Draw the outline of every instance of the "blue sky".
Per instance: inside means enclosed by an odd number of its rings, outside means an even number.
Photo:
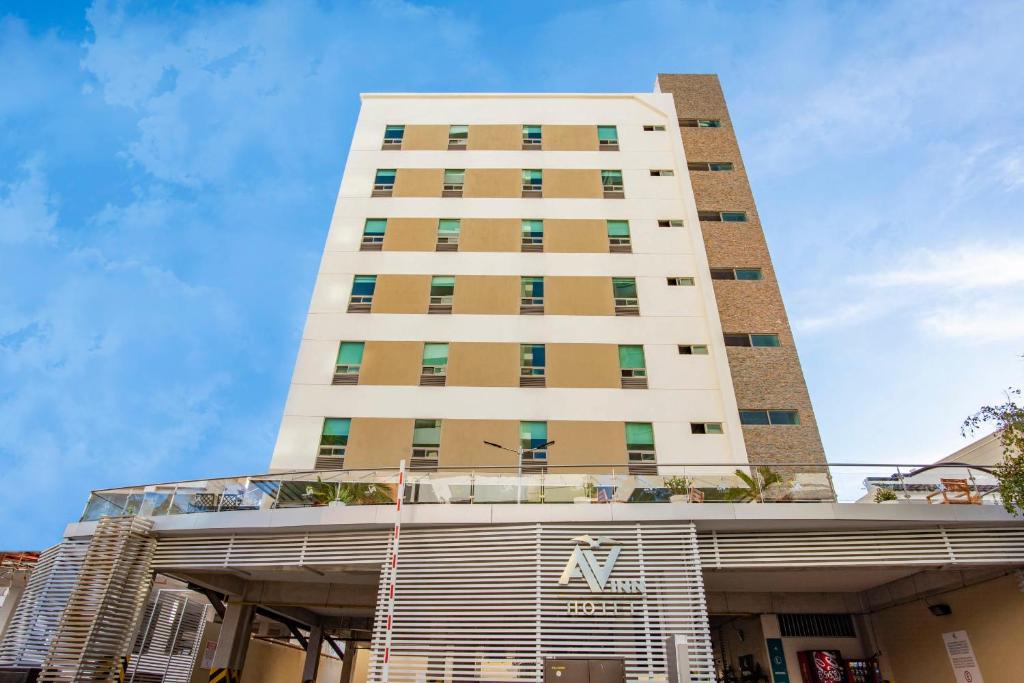
[[[0,315],[0,461],[5,499],[0,509],[0,547],[38,548],[56,541],[95,487],[263,471],[271,450],[361,91],[650,91],[657,72],[717,72],[722,78],[791,317],[829,457],[834,461],[925,461],[960,447],[959,424],[966,415],[1024,377],[1024,233],[1021,216],[1024,194],[1024,5],[1018,2],[790,3],[569,2],[545,4],[377,2],[278,2],[74,3],[0,2]]]

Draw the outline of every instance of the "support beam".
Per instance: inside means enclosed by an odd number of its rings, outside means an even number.
[[[292,637],[296,639],[302,648],[305,649],[308,647],[308,642],[305,636],[301,632],[296,625],[290,622],[281,622],[286,625],[292,635]]]
[[[328,644],[336,654],[340,660],[345,660],[345,654],[332,636],[324,634],[324,638]]]
[[[226,608],[216,649],[210,671],[210,683],[234,683],[240,680],[250,639],[255,609],[254,605],[235,602],[229,602]]]
[[[307,645],[305,647],[305,657],[302,678],[303,683],[312,683],[316,680],[319,664],[320,656],[323,640],[323,629],[318,625],[313,625],[310,630],[310,634]]]

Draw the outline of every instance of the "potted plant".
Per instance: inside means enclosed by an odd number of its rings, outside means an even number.
[[[368,505],[388,503],[393,502],[390,489],[386,484],[374,483],[347,482],[340,484],[337,496],[337,505],[353,504],[358,505]]]
[[[725,496],[726,500],[733,502],[758,502],[771,487],[779,488],[789,483],[783,476],[768,466],[761,466],[756,468],[753,476],[739,469],[735,470],[735,474],[746,486],[729,488]],[[776,496],[772,499],[778,501],[784,501],[790,498],[789,494],[782,496]]]
[[[692,481],[686,477],[672,476],[664,481],[665,487],[670,491],[670,502],[674,503],[689,502],[689,492],[692,486]]]
[[[898,502],[898,497],[895,491],[889,488],[876,487],[874,490],[873,497],[874,502],[878,504],[889,503],[889,504]]]
[[[583,495],[581,496],[574,497],[573,502],[579,504],[590,504],[596,496],[597,490],[596,486],[592,480],[587,479],[582,488]]]
[[[311,502],[314,507],[326,506],[336,499],[337,494],[336,485],[331,484],[323,481],[321,477],[317,475],[317,481],[306,486],[304,497]]]

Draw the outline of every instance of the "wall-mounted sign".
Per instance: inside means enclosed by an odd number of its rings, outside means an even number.
[[[783,641],[778,638],[770,638],[766,640],[769,657],[769,664],[772,676],[773,683],[790,683],[783,645]]]
[[[943,640],[957,683],[984,683],[974,652],[966,631],[961,630],[943,634]]]
[[[572,578],[584,578],[592,592],[597,593],[605,592],[618,593],[646,593],[646,585],[643,579],[609,579],[621,551],[620,543],[614,539],[606,536],[599,536],[595,539],[588,534],[571,539],[576,543],[558,583],[567,586]],[[602,546],[611,546],[603,563],[599,562],[594,551]]]

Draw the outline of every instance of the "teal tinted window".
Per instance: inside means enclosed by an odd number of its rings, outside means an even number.
[[[545,344],[522,344],[520,352],[521,364],[521,368],[536,368],[543,369],[546,364]]]
[[[353,283],[352,296],[372,296],[375,289],[376,275],[355,275]]]
[[[600,143],[612,143],[617,142],[617,130],[616,126],[598,126],[598,138]]]
[[[524,185],[541,185],[543,173],[541,169],[524,169],[522,172],[522,181]]]
[[[528,140],[541,140],[542,136],[542,128],[538,125],[523,125],[523,139]]]
[[[446,185],[460,185],[464,184],[465,170],[463,169],[445,169],[444,173],[443,184]]]
[[[324,421],[321,443],[329,445],[347,445],[351,423],[351,418],[326,418]]]
[[[614,298],[637,298],[637,291],[635,278],[613,278],[612,281]]]
[[[722,221],[729,222],[746,222],[746,216],[745,212],[721,212],[720,216]]]
[[[797,411],[791,410],[768,410],[769,420],[772,425],[799,425],[799,417]]]
[[[737,268],[735,271],[735,278],[738,280],[761,280],[763,276],[761,268]]]
[[[342,342],[339,347],[337,362],[338,365],[360,365],[362,360],[364,349],[364,342]]]
[[[422,365],[427,366],[446,366],[448,362],[449,352],[449,344],[445,343],[425,343],[424,346]]]
[[[619,170],[602,170],[601,175],[602,185],[606,187],[616,186],[617,187],[621,187],[623,183],[622,176],[622,172]]]
[[[449,140],[466,140],[468,137],[468,125],[451,125],[449,128]]]
[[[524,237],[539,238],[543,238],[543,220],[527,220],[523,219],[521,225],[522,233]]]
[[[630,234],[628,221],[622,220],[609,220],[607,223],[607,233],[609,237],[629,237]]]
[[[366,219],[364,226],[364,235],[369,236],[384,236],[386,229],[387,219]]]
[[[739,413],[742,425],[766,425],[770,424],[767,411],[763,410],[740,410]]]
[[[645,368],[645,359],[644,350],[642,345],[620,345],[618,348],[619,355],[620,369],[641,369]]]
[[[376,185],[394,185],[396,174],[396,169],[379,169],[376,171],[374,183]]]
[[[628,449],[650,450],[654,448],[654,440],[653,427],[651,423],[637,423],[627,422],[625,426],[626,443]]]
[[[440,443],[441,420],[437,419],[416,419],[414,423],[413,438],[413,447],[438,447]]]
[[[454,292],[455,280],[454,276],[433,276],[431,282],[430,296],[451,296]]]
[[[524,298],[543,298],[544,294],[544,281],[543,277],[533,276],[525,276],[521,278],[521,296]]]
[[[387,125],[385,131],[384,139],[387,140],[399,141],[403,139],[404,135],[404,125]]]
[[[703,127],[716,128],[721,126],[720,120],[697,120],[697,127]]]
[[[548,440],[547,423],[543,421],[525,421],[520,423],[520,441],[522,449],[535,449],[545,444]]]
[[[710,171],[733,171],[733,164],[729,162],[710,162],[708,165]]]
[[[457,236],[460,231],[460,219],[440,219],[438,225],[438,231],[440,235],[447,236]]]
[[[751,345],[754,347],[777,347],[781,345],[777,334],[750,334]]]

